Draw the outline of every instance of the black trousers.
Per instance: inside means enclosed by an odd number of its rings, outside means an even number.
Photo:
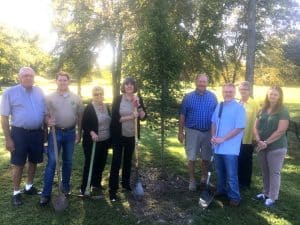
[[[135,137],[124,137],[122,136],[119,143],[113,143],[113,152],[111,168],[109,182],[110,193],[116,193],[118,188],[119,178],[119,171],[121,166],[122,158],[123,155],[122,179],[122,186],[129,186],[130,184],[131,166],[132,162],[132,158],[135,146]]]
[[[238,162],[238,171],[239,185],[242,186],[246,187],[250,187],[251,184],[252,168],[253,155],[254,147],[252,144],[241,144],[240,155],[239,153]]]
[[[96,142],[96,145],[94,158],[91,182],[91,186],[98,188],[101,188],[102,174],[106,163],[109,145],[110,145],[110,141],[108,140],[104,140],[106,141]],[[83,147],[85,159],[83,171],[82,183],[81,188],[82,193],[84,193],[87,183],[89,171],[90,163],[92,152],[92,143],[88,143],[88,144],[83,145]]]

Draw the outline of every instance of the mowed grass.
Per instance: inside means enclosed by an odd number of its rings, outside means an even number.
[[[253,196],[260,192],[262,183],[260,173],[254,155],[253,187],[249,190],[242,192],[242,205],[238,208],[231,208],[225,205],[221,201],[215,200],[207,210],[202,210],[198,205],[198,199],[199,193],[179,192],[171,189],[163,198],[189,216],[184,224],[216,224],[220,225],[231,224],[243,224],[247,225],[258,224],[295,225],[300,223],[300,153],[299,149],[300,143],[293,133],[289,133],[289,149],[282,173],[282,183],[279,202],[274,209],[269,210],[264,207],[262,203],[252,200]],[[20,207],[13,207],[11,203],[12,185],[9,158],[9,154],[4,147],[4,139],[1,131],[0,136],[0,205],[1,209],[0,224],[24,225],[31,224],[68,224],[72,225],[109,224],[183,224],[173,220],[147,219],[141,221],[134,211],[133,206],[129,201],[133,199],[129,193],[120,193],[121,201],[113,204],[108,200],[108,178],[111,159],[111,149],[108,158],[103,180],[104,188],[104,199],[98,200],[81,199],[73,195],[69,199],[69,207],[65,212],[58,214],[50,207],[40,207],[38,203],[39,196],[24,196],[24,205]],[[164,154],[164,172],[168,174],[177,174],[187,179],[185,152],[182,145],[177,142],[177,127],[174,123],[174,128],[168,132],[167,143],[167,148]],[[161,155],[159,139],[159,132],[154,132],[147,127],[147,123],[143,123],[140,145],[141,159],[141,166],[143,170],[154,167],[161,168]],[[78,193],[82,173],[83,161],[83,154],[81,145],[77,145],[74,154],[72,182],[72,193]],[[284,98],[291,112],[292,118],[300,122],[300,103],[295,96],[299,96],[300,89],[286,89],[285,96],[290,95],[292,99]],[[43,170],[46,164],[42,163],[38,167],[35,184],[38,188],[42,187]],[[261,91],[262,95],[256,98],[264,99],[266,88]],[[91,87],[84,87],[88,97]],[[26,172],[22,180],[22,187],[25,183]],[[197,176],[200,180],[200,172],[197,168]],[[56,186],[54,186],[53,193],[57,192]],[[108,98],[109,100],[109,89],[107,89]],[[56,86],[51,86],[52,91]],[[212,179],[215,180],[215,174]]]

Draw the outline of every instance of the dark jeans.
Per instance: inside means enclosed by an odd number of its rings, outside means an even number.
[[[250,187],[251,182],[252,170],[252,162],[254,147],[252,144],[242,144],[241,147],[239,156],[238,161],[238,171],[239,185],[245,187]]]
[[[58,150],[59,152],[62,151],[62,191],[66,192],[70,192],[70,181],[72,169],[72,164],[73,154],[75,142],[75,128],[67,131],[63,131],[56,128],[56,135]],[[48,153],[47,151],[48,158],[48,162],[45,169],[44,176],[44,186],[43,190],[42,195],[48,197],[51,195],[52,189],[53,180],[55,175],[56,166],[56,162],[54,150],[54,146],[52,133],[50,132],[48,139]]]
[[[98,188],[101,188],[102,174],[106,163],[109,145],[109,140],[105,140],[100,142],[96,142],[96,146],[95,151],[93,166],[91,180],[91,186]],[[92,142],[90,143],[83,144],[83,147],[85,159],[83,171],[83,175],[81,189],[82,193],[84,193],[87,183],[89,171],[92,152],[92,148],[93,144]]]
[[[135,146],[135,137],[123,137],[123,135],[120,139],[119,143],[113,143],[113,152],[111,168],[109,182],[110,193],[116,193],[118,188],[119,178],[119,170],[121,165],[122,157],[123,156],[122,178],[122,185],[125,186],[129,186],[130,184],[131,165],[132,159],[133,154]]]

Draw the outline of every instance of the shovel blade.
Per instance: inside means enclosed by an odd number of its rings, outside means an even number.
[[[144,195],[144,190],[141,182],[139,181],[138,181],[135,186],[133,190],[133,195],[135,199],[139,201],[142,200],[142,199]]]
[[[53,207],[56,212],[61,212],[65,210],[68,206],[68,201],[66,197],[63,193],[60,193],[57,197],[53,199],[52,203]]]
[[[200,195],[199,201],[199,205],[203,208],[207,208],[210,204],[212,201],[214,197],[214,192],[208,189],[204,190]]]

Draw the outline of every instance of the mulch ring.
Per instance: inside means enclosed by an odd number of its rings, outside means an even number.
[[[140,171],[140,176],[143,184],[144,192],[145,192],[142,200],[138,201],[133,198],[129,200],[129,201],[134,213],[138,219],[138,223],[142,224],[145,221],[154,221],[157,223],[171,223],[176,221],[176,224],[189,224],[193,222],[192,218],[193,208],[198,206],[198,202],[201,190],[198,188],[196,192],[188,192],[188,180],[180,176],[173,174],[162,174],[159,168],[147,168],[147,170]]]

